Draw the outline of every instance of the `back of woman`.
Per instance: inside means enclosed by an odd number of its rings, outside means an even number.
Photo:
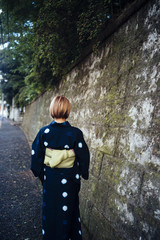
[[[43,230],[42,228],[43,239],[48,240],[82,240],[82,237],[79,208],[79,197],[78,195],[80,188],[81,175],[84,179],[88,180],[89,162],[89,150],[84,140],[83,135],[80,129],[71,126],[67,119],[70,112],[70,104],[67,98],[63,96],[58,96],[51,102],[50,109],[50,114],[55,120],[48,125],[40,129],[32,145],[31,169],[36,177],[39,177],[43,185],[43,201],[42,222]]]

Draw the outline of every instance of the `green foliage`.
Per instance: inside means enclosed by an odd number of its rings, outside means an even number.
[[[103,0],[105,1],[88,1],[88,3],[86,7],[82,13],[79,16],[77,23],[77,30],[79,34],[79,40],[81,44],[86,45],[87,45],[90,40],[94,39],[97,35],[103,28],[104,26],[111,17],[112,12],[111,11],[111,1]]]
[[[0,69],[8,82],[2,82],[2,87],[6,98],[9,103],[14,95],[17,106],[23,106],[27,104],[44,91],[55,87],[70,68],[70,67],[80,56],[84,48],[90,43],[97,38],[98,35],[106,26],[111,17],[120,12],[128,1],[124,0],[72,0],[34,0],[0,0],[0,7],[3,11],[0,16],[2,33],[1,36],[1,43],[8,42],[8,47],[0,52]]]
[[[13,97],[15,97],[15,102],[17,106],[23,106],[27,104],[35,98],[40,92],[35,87],[34,91],[32,86],[36,84],[32,84],[25,78],[30,75],[34,64],[33,60],[34,44],[35,34],[33,28],[33,20],[35,20],[39,10],[39,7],[33,6],[32,1],[28,0],[24,1],[25,0],[8,0],[8,6],[5,0],[1,0],[0,2],[2,10],[1,19],[1,28],[3,32],[3,42],[1,36],[1,43],[8,42],[8,47],[4,48],[0,53],[1,61],[0,68],[3,72],[3,78],[9,80],[6,82],[2,79],[2,89],[5,94],[5,98],[10,105]]]
[[[49,64],[51,69],[52,76],[58,80],[64,74],[69,63],[71,63],[79,53],[79,41],[76,26],[77,16],[78,12],[75,12],[77,5],[78,1],[62,0],[57,0],[53,1],[49,0],[44,2],[44,4],[39,13],[39,17],[35,26],[35,30],[37,35],[36,42],[36,47],[37,51],[35,57],[36,67],[39,71],[39,66],[41,67]]]
[[[18,40],[10,42],[9,46],[10,47],[3,50],[4,56],[5,56],[2,61],[2,68],[4,75],[4,79],[5,77],[8,81],[5,83],[2,82],[2,87],[8,102],[10,103],[11,101],[10,97],[11,99],[14,95],[16,98],[16,104],[20,106],[25,106],[28,102],[27,100],[25,105],[25,101],[26,97],[24,93],[24,98],[22,102],[19,98],[19,94],[20,94],[23,87],[23,93],[25,88],[27,87],[27,82],[24,81],[25,78],[31,70],[33,65],[32,60],[31,58],[33,53],[33,49],[31,48],[32,44],[28,49],[28,45],[32,38],[32,34],[27,34],[19,38],[19,42]],[[7,92],[7,88],[10,93],[9,95]]]

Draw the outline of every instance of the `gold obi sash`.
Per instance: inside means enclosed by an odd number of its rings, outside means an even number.
[[[44,164],[52,168],[72,168],[74,164],[75,158],[75,154],[73,149],[68,150],[64,149],[65,150],[59,150],[48,148],[46,148],[45,155]]]

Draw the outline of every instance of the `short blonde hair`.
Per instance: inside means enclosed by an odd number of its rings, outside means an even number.
[[[69,100],[64,96],[56,96],[52,101],[50,105],[49,111],[51,116],[53,117],[51,118],[60,118],[67,119],[69,117],[70,111],[71,106]]]

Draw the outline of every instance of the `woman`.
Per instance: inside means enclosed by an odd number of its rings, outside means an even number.
[[[57,96],[52,100],[50,107],[50,114],[55,120],[48,125],[40,129],[32,145],[31,169],[36,177],[39,177],[43,185],[43,206],[42,213],[43,217],[42,222],[42,232],[44,240],[82,240],[81,227],[79,209],[79,198],[78,194],[80,189],[80,181],[81,175],[84,179],[88,180],[89,160],[89,150],[84,140],[83,135],[80,129],[71,126],[67,120],[70,112],[70,102],[65,96]]]

